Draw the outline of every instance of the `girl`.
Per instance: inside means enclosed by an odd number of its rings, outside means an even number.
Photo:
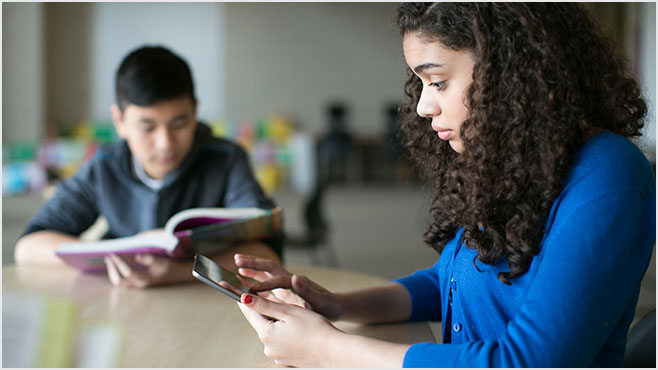
[[[293,275],[270,261],[242,255],[234,257],[241,273],[261,281],[250,288],[253,293],[282,287],[268,294],[244,294],[239,306],[265,346],[265,353],[278,364],[308,367],[324,366],[519,367],[614,367],[622,365],[627,331],[634,315],[641,282],[655,243],[655,178],[647,159],[626,137],[639,136],[646,110],[637,83],[626,73],[624,65],[582,6],[564,3],[478,3],[400,4],[397,21],[410,74],[404,90],[410,99],[402,111],[406,146],[435,186],[431,210],[433,221],[425,234],[425,241],[441,255],[436,265],[378,288],[334,295],[304,277]],[[374,323],[408,320],[442,320],[444,343],[395,344],[343,333],[329,323],[334,320]]]

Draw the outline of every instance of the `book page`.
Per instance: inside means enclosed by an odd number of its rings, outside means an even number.
[[[147,235],[141,236],[137,236],[127,237],[97,241],[81,242],[76,242],[62,243],[57,249],[56,253],[60,254],[75,253],[94,253],[98,252],[107,253],[118,253],[123,251],[144,252],[149,248],[156,248],[168,252],[172,252],[176,246],[178,242],[177,238],[168,235],[157,237],[159,236]]]
[[[179,231],[185,229],[194,228],[202,226],[230,220],[254,218],[268,214],[271,211],[258,208],[218,208],[193,208],[181,211],[171,217],[165,225],[165,231],[169,234],[173,235],[175,231]]]

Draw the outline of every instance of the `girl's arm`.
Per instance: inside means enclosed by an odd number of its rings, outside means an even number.
[[[409,319],[411,312],[411,299],[405,287],[397,283],[391,283],[383,286],[342,293],[334,294],[306,277],[292,274],[278,264],[271,260],[242,254],[236,254],[234,259],[241,275],[252,278],[260,282],[250,287],[250,292],[254,293],[258,292],[271,291],[280,301],[298,304],[298,297],[290,297],[291,292],[305,300],[307,308],[311,308],[333,322],[340,320],[366,324],[405,321]]]
[[[258,334],[258,338],[263,342],[265,355],[274,360],[276,364],[299,367],[401,367],[409,345],[391,343],[360,336],[347,334],[337,329],[324,317],[310,310],[295,305],[276,303],[256,295],[243,294],[239,306],[244,315]]]
[[[409,319],[411,311],[411,300],[408,291],[401,284],[395,283],[390,283],[386,285],[355,291],[335,294],[337,300],[339,301],[343,311],[338,320],[353,322],[364,324],[385,323],[405,321]]]

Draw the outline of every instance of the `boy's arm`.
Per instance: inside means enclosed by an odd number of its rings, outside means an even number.
[[[47,266],[63,266],[65,265],[61,259],[54,254],[56,248],[62,243],[80,241],[75,237],[57,231],[47,230],[41,230],[23,236],[17,241],[14,252],[14,257],[16,265],[26,265],[24,264]]]
[[[28,223],[23,234],[16,243],[14,254],[16,264],[31,264],[57,266],[62,266],[65,264],[53,253],[60,243],[80,241],[76,236],[89,228],[96,220],[99,214],[96,202],[95,182],[93,168],[94,164],[93,160],[83,165],[74,176],[59,183],[53,196],[45,202]]]

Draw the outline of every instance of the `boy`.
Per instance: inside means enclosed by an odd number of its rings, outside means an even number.
[[[212,137],[210,129],[196,120],[197,103],[190,69],[183,59],[163,47],[142,47],[130,53],[121,63],[116,76],[116,103],[111,108],[111,115],[118,135],[125,140],[102,149],[71,178],[60,183],[55,195],[45,203],[28,224],[15,249],[16,264],[62,266],[63,262],[53,253],[60,243],[73,241],[102,214],[107,220],[109,229],[104,239],[130,236],[140,233],[159,233],[169,217],[181,210],[197,207],[257,207],[271,209],[275,205],[264,193],[252,174],[246,153],[239,145],[226,140]],[[140,287],[192,281],[192,261],[176,261],[149,254],[139,254],[135,259],[147,269],[134,270],[123,260],[114,254],[104,260],[110,280],[114,285]],[[280,260],[282,244],[281,237],[239,245],[214,257],[215,261],[227,265],[233,265],[233,254],[238,251]]]

